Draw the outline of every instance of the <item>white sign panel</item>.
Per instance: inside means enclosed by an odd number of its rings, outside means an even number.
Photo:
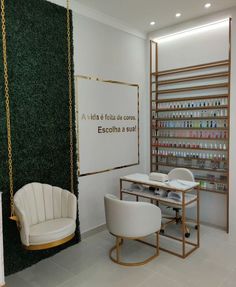
[[[78,139],[80,175],[86,175],[129,166],[134,165],[139,163],[139,91],[138,85],[135,85],[111,81],[106,81],[80,76],[76,78],[78,118]]]

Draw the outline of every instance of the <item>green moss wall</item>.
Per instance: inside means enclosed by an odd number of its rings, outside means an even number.
[[[58,186],[70,190],[69,118],[68,99],[67,50],[66,9],[42,0],[6,0],[6,16],[9,74],[13,153],[14,191],[16,191],[25,184],[35,181]],[[0,35],[0,49],[1,53],[0,64],[0,189],[3,193],[3,202],[5,270],[6,274],[11,274],[27,267],[53,254],[66,247],[79,241],[79,222],[77,235],[74,241],[61,247],[47,250],[30,252],[23,249],[21,245],[18,231],[15,224],[8,219],[10,213],[8,168],[7,161],[7,141],[2,54],[2,40]],[[76,195],[78,195],[76,150],[75,152],[74,161],[74,183]]]

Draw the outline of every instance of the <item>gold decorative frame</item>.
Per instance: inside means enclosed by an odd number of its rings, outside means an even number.
[[[79,75],[75,75],[75,93],[76,97],[75,101],[76,113],[76,136],[77,140],[78,160],[78,174],[80,177],[102,173],[110,171],[129,167],[137,165],[141,164],[140,163],[140,128],[139,130],[140,123],[139,125],[140,102],[139,85],[137,84],[129,83],[118,81],[110,80],[106,80],[95,77],[89,76]],[[116,167],[99,171],[89,173],[81,174],[80,171],[80,161],[79,140],[79,100],[78,83],[79,79],[91,80],[94,81],[106,83],[111,84],[115,84],[128,86],[137,88],[137,118],[138,148],[138,162],[131,164]]]

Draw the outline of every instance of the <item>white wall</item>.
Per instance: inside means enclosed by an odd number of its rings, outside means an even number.
[[[225,11],[206,17],[201,18],[154,32],[150,33],[149,36],[151,39],[174,33],[191,28],[202,25],[231,16],[232,18],[232,58],[231,91],[231,126],[230,130],[231,134],[230,141],[230,184],[229,188],[230,196],[230,231],[236,233],[236,194],[234,188],[236,185],[236,178],[234,174],[236,170],[236,164],[235,160],[236,156],[236,152],[234,148],[236,143],[236,102],[235,98],[236,94],[236,8],[226,11]],[[225,213],[225,202],[221,195],[202,193],[202,201],[201,216],[202,220],[216,225],[223,226],[225,222],[225,216],[220,216]],[[225,49],[221,43],[212,46],[209,41],[209,47],[214,48],[213,52],[203,53],[204,51],[199,50],[198,53],[202,54],[202,63],[207,62],[224,59],[227,54]],[[177,66],[192,65],[199,63],[194,63],[198,57],[194,58],[194,55],[190,51],[189,55],[187,54],[182,58],[184,63],[181,65],[177,62]],[[159,59],[160,61],[161,69],[170,69],[170,63],[168,59]],[[190,49],[192,44],[197,38],[197,35],[195,39],[192,39],[191,43],[185,42],[185,48],[187,43]],[[225,39],[225,33],[222,33],[222,41],[228,41]],[[206,42],[211,40],[206,38]],[[170,55],[169,59],[174,55],[168,54]],[[171,65],[174,68],[175,63]],[[182,51],[186,53],[186,49]],[[188,40],[186,38],[183,42]],[[191,58],[188,56],[191,55]]]
[[[108,79],[136,83],[140,85],[141,104],[140,120],[141,144],[140,148],[141,160],[140,166],[112,171],[104,173],[80,178],[79,183],[80,199],[79,197],[81,230],[83,232],[102,224],[105,222],[104,217],[103,198],[104,194],[109,193],[118,194],[119,188],[119,176],[144,170],[145,139],[144,135],[145,111],[145,64],[145,51],[146,45],[145,41],[136,37],[121,31],[99,23],[88,18],[74,14],[74,20],[75,74],[90,75],[96,76],[104,79]]]
[[[136,37],[130,34],[111,27],[114,23],[109,26],[79,15],[80,9],[77,1],[72,0],[72,9],[77,13],[74,13],[74,40],[75,74],[93,75],[98,77],[123,81],[132,82],[140,84],[142,100],[141,101],[141,145],[140,149],[141,159],[141,165],[137,167],[119,170],[97,175],[85,177],[80,179],[80,196],[79,200],[80,206],[80,211],[81,231],[84,232],[104,223],[103,200],[103,195],[108,192],[117,193],[119,188],[119,176],[133,172],[149,170],[149,112],[148,95],[145,90],[145,80],[148,74],[149,51],[148,46],[141,37]],[[236,90],[236,21],[236,8],[197,19],[151,33],[149,37],[153,38],[161,36],[201,25],[231,16],[233,18],[232,27],[232,63],[231,86],[231,133],[230,144],[231,146],[230,157],[230,229],[236,233],[236,196],[234,189],[236,185],[236,177],[233,175],[236,170],[236,150],[232,147],[236,146],[236,100],[235,98]],[[218,210],[218,203],[212,200],[210,195],[206,195],[206,206],[209,206],[214,211],[209,215],[206,208],[202,215],[205,221],[211,222],[217,224],[222,225],[224,221],[221,216],[222,210]],[[64,6],[66,1],[62,0],[50,0],[50,1]],[[102,19],[100,22],[107,22]],[[98,15],[97,19],[102,15]]]
[[[202,29],[197,29],[190,34],[185,36],[167,41],[163,41],[159,43],[158,48],[158,65],[159,70],[173,69],[180,67],[196,65],[217,61],[224,60],[228,58],[229,50],[229,28],[228,21],[225,21],[214,26]]]
[[[94,228],[105,223],[103,200],[104,194],[109,193],[118,194],[119,190],[119,177],[125,175],[139,171],[142,172],[145,170],[145,160],[147,153],[146,134],[148,125],[146,113],[147,105],[146,84],[145,80],[146,76],[146,41],[141,38],[98,22],[86,17],[80,15],[75,11],[79,11],[76,1],[72,1],[74,34],[74,54],[75,74],[95,76],[104,79],[135,83],[140,84],[140,98],[141,102],[140,119],[140,160],[141,164],[137,166],[79,178],[79,215],[82,233]],[[66,1],[56,0],[52,0],[55,4],[64,5]]]

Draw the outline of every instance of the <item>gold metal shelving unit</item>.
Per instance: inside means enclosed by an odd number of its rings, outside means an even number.
[[[225,230],[229,233],[229,149],[230,127],[230,98],[231,44],[229,44],[229,58],[220,61],[162,71],[158,71],[158,44],[150,40],[150,152],[151,156],[150,161],[150,171],[167,172],[175,167],[183,167],[188,168],[194,173],[195,177],[200,183],[200,188],[201,192],[209,192],[222,195],[226,197],[226,219]],[[229,43],[231,43],[231,18],[229,21]]]

